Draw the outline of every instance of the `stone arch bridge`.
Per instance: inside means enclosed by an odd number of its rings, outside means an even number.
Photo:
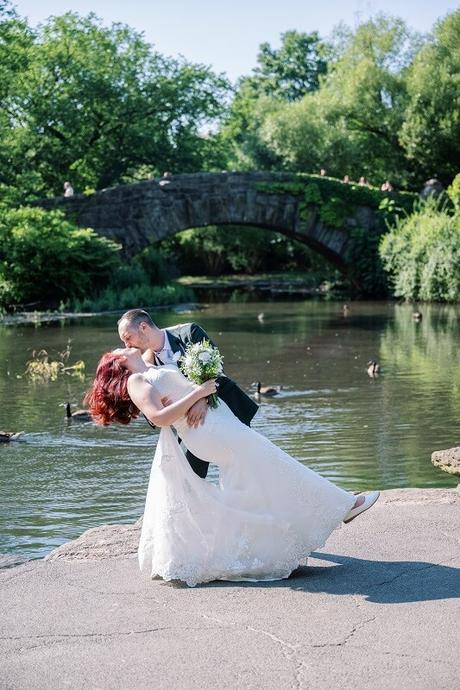
[[[125,255],[130,258],[148,245],[186,229],[214,225],[233,225],[257,227],[278,232],[304,243],[324,256],[345,273],[349,273],[353,241],[350,230],[359,227],[371,232],[379,232],[380,221],[376,209],[363,203],[361,194],[357,204],[349,205],[350,210],[342,220],[341,227],[334,227],[323,220],[320,205],[310,204],[307,213],[302,213],[302,197],[299,193],[279,190],[305,177],[310,184],[314,180],[320,188],[323,178],[282,173],[248,172],[182,174],[104,189],[88,196],[82,194],[67,198],[59,197],[34,202],[45,209],[60,208],[81,227],[89,227],[121,244]],[[326,178],[325,182],[343,187],[342,183]]]

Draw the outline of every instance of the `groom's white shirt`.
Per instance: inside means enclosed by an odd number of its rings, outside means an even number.
[[[164,334],[164,341],[163,348],[158,351],[154,351],[154,355],[161,360],[162,364],[170,364],[172,363],[177,364],[176,360],[174,359],[174,355],[170,345],[169,339],[165,330],[161,329]]]

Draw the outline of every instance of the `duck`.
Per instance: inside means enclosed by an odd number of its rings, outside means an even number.
[[[18,440],[18,438],[25,432],[14,432],[0,431],[0,443],[9,443],[7,442]]]
[[[257,382],[257,387],[256,396],[259,397],[273,397],[279,394],[279,389],[272,387],[261,386],[261,381]]]
[[[265,314],[262,312],[258,314],[257,318],[260,323],[264,323],[264,320]]]
[[[413,320],[417,322],[420,322],[422,319],[422,313],[418,311],[414,312],[413,311],[412,318]]]
[[[379,375],[380,370],[380,366],[376,360],[370,360],[367,364],[367,372],[369,376],[373,378]]]
[[[345,302],[342,307],[342,314],[345,318],[346,317],[349,315],[350,311],[350,307]]]
[[[78,421],[85,422],[89,421],[93,421],[92,417],[89,411],[84,409],[80,409],[73,412],[71,411],[71,407],[69,402],[67,402],[65,407],[66,409],[66,416],[68,420],[72,419]]]

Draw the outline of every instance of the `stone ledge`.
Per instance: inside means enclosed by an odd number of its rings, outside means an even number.
[[[74,540],[63,544],[49,553],[44,560],[49,561],[65,560],[94,561],[122,558],[136,558],[138,544],[142,522],[142,517],[133,524],[120,524],[104,525],[86,530],[81,536]],[[396,489],[383,491],[377,505],[381,506],[387,504],[397,503],[414,504],[452,504],[460,502],[460,494],[459,487],[451,489]]]
[[[18,690],[80,690],[84,688],[154,690],[226,690],[232,688],[275,690],[332,690],[401,690],[451,689],[458,686],[460,665],[454,650],[458,649],[458,598],[460,594],[460,493],[455,489],[399,489],[382,492],[382,499],[362,517],[333,533],[324,548],[312,554],[307,566],[298,569],[287,580],[258,583],[215,582],[192,589],[140,573],[136,557],[47,561],[35,560],[0,572],[0,687]],[[113,530],[126,536],[135,525],[110,526]],[[105,539],[103,526],[87,532]]]
[[[69,560],[103,560],[117,558],[135,558],[137,554],[137,549],[142,521],[142,517],[133,524],[125,524],[103,525],[86,530],[81,536],[74,540],[63,544],[52,551],[45,557],[44,561]]]

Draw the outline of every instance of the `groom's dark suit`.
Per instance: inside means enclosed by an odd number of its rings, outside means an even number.
[[[218,377],[218,395],[241,421],[248,426],[258,409],[258,405],[238,387],[238,385],[224,374]],[[213,341],[209,337],[203,329],[197,323],[187,323],[164,329],[168,338],[173,353],[179,352],[184,353],[188,343],[197,343],[205,339],[209,340],[214,345]],[[209,463],[198,458],[187,450],[186,455],[191,467],[198,476],[205,478],[207,474]]]

